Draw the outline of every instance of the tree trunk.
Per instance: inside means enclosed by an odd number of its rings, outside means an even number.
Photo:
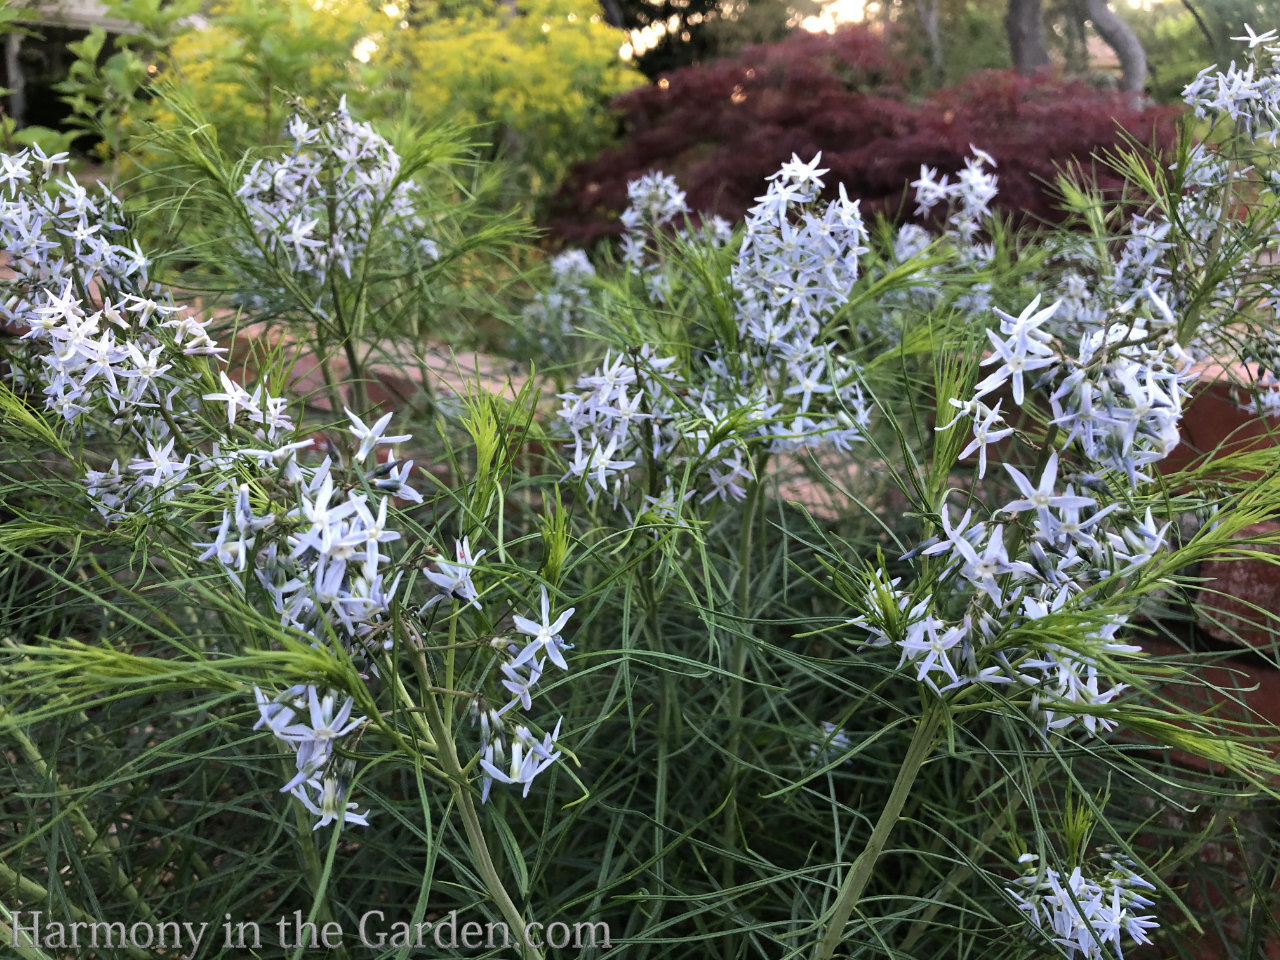
[[[617,0],[601,0],[601,5],[604,15],[605,23],[616,28],[624,28],[626,24],[625,18]]]
[[[1145,52],[1139,40],[1129,26],[1110,9],[1107,0],[1085,0],[1087,14],[1100,37],[1110,46],[1119,60],[1122,72],[1121,90],[1140,94],[1146,85],[1147,65]]]
[[[1021,73],[1033,73],[1050,65],[1050,61],[1045,43],[1042,4],[1041,0],[1009,0],[1005,21],[1013,65]]]
[[[1069,0],[1064,9],[1064,26],[1065,34],[1064,39],[1065,71],[1068,76],[1085,76],[1089,70],[1088,33],[1089,16],[1085,0]]]
[[[939,0],[915,0],[915,7],[928,43],[931,79],[935,86],[941,86],[945,76],[944,57],[939,28]]]

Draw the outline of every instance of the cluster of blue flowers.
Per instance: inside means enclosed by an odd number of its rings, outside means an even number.
[[[237,191],[254,234],[254,244],[297,282],[312,281],[318,301],[323,305],[325,281],[337,270],[350,279],[354,269],[360,269],[374,233],[383,229],[399,251],[423,262],[435,261],[440,253],[426,218],[420,213],[421,189],[417,182],[401,174],[401,159],[395,149],[367,123],[355,121],[348,112],[344,98],[333,112],[313,123],[296,114],[286,126],[293,148],[278,158],[256,160]]]
[[[983,398],[1006,389],[1017,407],[1043,397],[1054,415],[1033,476],[1007,463],[1004,467],[1018,494],[981,520],[971,507],[956,521],[945,503],[939,506],[942,535],[921,545],[915,553],[944,560],[927,594],[917,595],[881,581],[872,582],[868,608],[879,612],[858,617],[876,645],[898,645],[902,664],[940,693],[978,680],[1029,687],[1044,730],[1063,730],[1078,719],[1091,734],[1115,725],[1092,709],[1112,701],[1125,687],[1108,679],[1101,661],[1140,649],[1117,638],[1125,617],[1115,613],[1097,613],[1093,591],[1107,579],[1134,573],[1166,545],[1170,525],[1156,525],[1149,508],[1140,516],[1114,490],[1118,474],[1130,485],[1152,479],[1141,471],[1168,454],[1176,443],[1189,360],[1171,336],[1151,336],[1151,328],[1168,320],[1162,316],[1092,331],[1073,352],[1045,329],[1058,304],[1040,310],[1038,297],[1018,317],[997,310],[1001,333],[989,332],[993,351],[983,363],[996,369],[976,385],[972,400],[951,402],[960,410],[956,420],[972,419],[973,440],[962,454],[978,454],[978,477],[986,474],[988,447],[1014,435],[1000,413],[1004,398],[991,406]],[[1090,624],[1092,647],[1043,643],[1033,652],[1009,644],[1005,638],[1063,610]],[[1087,469],[1072,468],[1062,454],[1077,453]]]
[[[401,538],[388,524],[391,501],[422,502],[410,483],[413,461],[395,457],[394,448],[412,437],[388,434],[392,413],[368,423],[347,409],[349,443],[320,458],[308,455],[316,440],[299,434],[285,399],[261,380],[251,389],[207,364],[227,353],[210,338],[205,320],[175,303],[148,275],[149,262],[132,240],[118,201],[109,192],[95,198],[73,179],[55,183],[53,170],[66,159],[31,151],[4,157],[0,197],[0,236],[9,252],[12,291],[0,317],[22,336],[10,366],[16,390],[42,392],[46,406],[90,438],[101,436],[138,453],[99,469],[83,466],[86,495],[107,522],[199,509],[191,504],[225,503],[197,560],[217,563],[244,596],[257,586],[285,629],[322,647],[338,643],[377,676],[376,654],[390,648],[388,617],[405,573],[394,572],[385,546]],[[370,233],[368,214],[396,182],[399,159],[388,145],[341,109],[315,129],[295,119],[289,128],[302,151],[277,164],[260,163],[249,180],[269,180],[275,193],[270,204],[250,190],[245,200],[268,248],[289,249],[290,268],[303,274],[349,268]],[[296,755],[297,773],[284,787],[325,825],[336,820],[364,824],[367,817],[348,801],[349,763],[338,761],[337,744],[365,728],[366,717],[351,718],[354,698],[310,685],[295,685],[275,694],[256,689],[260,721]],[[541,622],[516,617],[517,632],[531,639],[493,644],[502,708],[488,713],[479,754],[484,797],[494,780],[524,785],[558,758],[554,733],[538,739],[522,724],[508,752],[503,715],[516,706],[527,710],[546,661],[567,670],[562,633],[572,609],[551,620],[543,587]],[[347,198],[339,208],[341,249],[293,242],[310,228],[301,218],[315,198],[320,170],[349,179],[322,185]],[[459,544],[459,566],[440,563],[423,576],[453,599],[478,606],[469,547]],[[407,229],[420,230],[406,189],[390,202]]]
[[[922,165],[920,177],[910,185],[915,189],[916,216],[928,216],[940,207],[944,210],[944,233],[953,243],[962,262],[981,266],[990,262],[994,254],[993,245],[982,235],[992,216],[991,203],[998,194],[998,178],[992,171],[998,166],[989,153],[971,145],[971,153],[955,180],[926,165]],[[900,260],[909,259],[912,249],[920,249],[922,227],[905,224],[899,231],[895,247]]]
[[[818,202],[823,172],[816,157],[808,164],[794,158],[769,180],[767,191],[747,216],[743,240],[727,279],[734,296],[737,339],[697,352],[685,362],[647,345],[629,355],[608,356],[603,366],[578,380],[576,391],[562,395],[561,424],[572,439],[567,477],[582,478],[589,498],[608,492],[615,505],[626,505],[631,475],[638,469],[661,466],[665,485],[660,494],[644,493],[641,509],[674,515],[678,501],[700,494],[702,500],[742,500],[754,479],[753,449],[779,453],[826,446],[844,450],[864,438],[871,413],[856,364],[835,350],[827,334],[832,315],[850,297],[868,235],[857,205],[844,195],[826,205]],[[632,184],[624,258],[649,279],[650,294],[666,298],[671,276],[648,258],[648,240],[684,210],[683,197],[671,178],[653,174]],[[724,238],[709,235],[708,242],[719,244]]]
[[[1069,959],[1100,960],[1111,955],[1122,956],[1122,935],[1136,945],[1152,943],[1148,931],[1158,926],[1156,918],[1145,910],[1154,905],[1147,895],[1156,889],[1152,884],[1138,875],[1125,858],[1103,851],[1100,856],[1109,868],[1100,876],[1087,876],[1078,864],[1065,877],[1052,867],[1038,867],[1036,854],[1024,854],[1018,861],[1024,865],[1024,872],[1007,890],[1032,925],[1051,937]]]
[[[10,294],[1,316],[13,330],[22,330],[18,349],[10,353],[10,375],[16,389],[41,392],[46,408],[91,436],[99,433],[122,434],[147,453],[102,470],[87,470],[84,480],[99,510],[110,519],[172,499],[205,465],[190,454],[175,457],[175,425],[186,417],[185,403],[176,401],[187,385],[173,370],[175,358],[221,354],[202,321],[176,308],[166,295],[153,296],[148,259],[133,245],[118,201],[107,192],[95,198],[70,176],[56,182],[52,174],[66,156],[47,157],[35,150],[4,157],[5,180],[0,187],[0,238],[9,254]]]
[[[1245,205],[1264,214],[1269,205],[1251,200],[1261,190],[1270,194],[1272,202],[1280,190],[1280,173],[1274,161],[1274,149],[1280,129],[1280,33],[1273,29],[1260,34],[1246,25],[1246,35],[1234,38],[1246,44],[1242,62],[1232,62],[1224,72],[1213,66],[1201,72],[1184,91],[1184,98],[1198,117],[1208,121],[1215,130],[1227,125],[1238,135],[1227,143],[1236,149],[1212,150],[1197,145],[1183,174],[1189,188],[1178,200],[1178,218],[1204,249],[1230,225],[1241,238],[1230,237],[1228,242],[1252,249],[1262,248],[1263,256],[1273,261],[1280,239],[1273,220],[1265,223],[1266,235],[1249,234],[1246,217],[1239,214]],[[1235,334],[1243,334],[1242,359],[1255,363],[1252,397],[1241,401],[1242,409],[1271,416],[1280,416],[1280,353],[1273,323],[1242,325],[1234,310],[1239,303],[1262,300],[1273,320],[1280,315],[1280,288],[1254,256],[1248,256],[1235,268],[1216,280],[1207,308],[1236,321]]]
[[[589,327],[592,318],[594,267],[583,250],[571,249],[554,256],[549,263],[550,275],[546,286],[524,307],[522,319],[526,328],[536,339],[540,348],[546,356],[554,360],[565,360],[571,358],[566,343],[582,329]]]
[[[1246,44],[1247,56],[1243,66],[1234,60],[1224,72],[1215,65],[1202,70],[1183,92],[1184,100],[1192,106],[1197,118],[1215,120],[1226,117],[1251,139],[1264,139],[1274,146],[1280,130],[1280,32],[1274,29],[1259,34],[1246,24],[1246,35],[1232,38]],[[1260,52],[1270,59],[1265,64],[1259,57]]]
[[[1127,617],[1104,603],[1117,583],[1138,573],[1169,545],[1171,524],[1158,522],[1136,493],[1156,479],[1152,469],[1179,444],[1179,426],[1198,356],[1240,354],[1212,338],[1223,328],[1245,337],[1243,358],[1259,364],[1250,411],[1280,412],[1280,340],[1268,329],[1249,329],[1242,305],[1280,302],[1258,268],[1257,251],[1273,249],[1279,237],[1248,235],[1253,226],[1239,210],[1241,185],[1258,171],[1228,150],[1196,146],[1172,170],[1171,189],[1110,243],[1064,237],[1036,282],[1055,299],[1043,307],[1039,295],[1017,316],[995,309],[1000,327],[988,331],[990,349],[972,396],[950,400],[958,416],[973,432],[960,457],[974,457],[983,491],[995,485],[988,464],[1029,441],[1015,426],[1047,416],[1047,430],[1033,446],[1034,470],[1002,465],[1015,496],[982,514],[972,501],[959,517],[945,502],[937,507],[941,532],[907,556],[936,560],[914,585],[872,574],[858,624],[869,636],[869,644],[894,647],[900,668],[941,695],[978,682],[1027,691],[1042,736],[1077,727],[1096,735],[1115,727],[1104,708],[1125,690],[1109,663],[1141,651],[1121,635]],[[1068,876],[1031,866],[1011,891],[1034,925],[1048,931],[1070,956],[1100,957],[1128,942],[1149,943],[1151,885],[1117,860],[1104,878],[1092,879],[1078,867]],[[996,187],[990,159],[977,149],[955,183],[925,167],[915,185],[919,215],[945,205],[941,237],[913,224],[899,229],[896,259],[905,265],[942,242],[961,263],[979,265],[990,261],[990,248],[982,239]],[[1248,33],[1249,63],[1205,71],[1185,92],[1198,116],[1231,123],[1245,142],[1274,141],[1280,116],[1280,47],[1274,34]],[[935,306],[943,294],[933,280],[940,267],[924,266],[907,300]],[[953,304],[985,325],[992,309],[987,290],[973,287]],[[1057,615],[1073,623],[1071,642],[1054,643],[1036,623]],[[1223,245],[1250,251],[1224,271],[1218,266]],[[1191,313],[1205,333],[1190,338],[1179,323]],[[1275,190],[1274,173],[1260,183]]]
[[[988,153],[971,145],[971,154],[954,179],[922,164],[920,177],[911,183],[916,203],[915,214],[935,222],[940,230],[937,236],[921,224],[907,223],[900,225],[894,238],[894,259],[900,265],[909,265],[916,281],[906,288],[889,290],[884,301],[888,307],[915,306],[929,308],[937,305],[944,296],[943,264],[923,261],[932,250],[942,243],[963,270],[950,276],[951,281],[968,280],[954,302],[956,309],[985,321],[991,307],[990,284],[984,281],[975,282],[967,277],[987,266],[994,256],[994,247],[988,236],[993,217],[991,204],[998,193],[998,178],[994,171],[996,163]],[[894,314],[890,309],[880,324],[879,334],[892,337],[896,332],[891,325]]]

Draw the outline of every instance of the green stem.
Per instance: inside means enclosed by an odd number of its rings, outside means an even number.
[[[745,636],[734,636],[730,668],[727,747],[729,767],[729,795],[726,802],[722,835],[722,847],[726,852],[722,866],[722,885],[726,890],[735,884],[735,861],[726,851],[736,850],[740,824],[736,796],[740,772],[738,762],[742,747],[742,720],[745,703],[744,675],[747,661],[748,642]],[[762,499],[764,471],[767,465],[768,454],[763,452],[757,457],[755,478],[748,493],[739,543],[737,579],[737,612],[741,620],[741,629],[746,630],[751,610],[752,554],[754,547],[754,533]],[[726,960],[733,954],[734,946],[732,938],[726,938],[723,944]]]
[[[348,369],[347,381],[350,392],[352,408],[363,416],[367,411],[367,397],[364,380],[364,373],[360,361],[357,340],[361,332],[349,320],[338,276],[338,271],[330,268],[326,277],[333,302],[332,309],[336,334],[346,357]],[[326,184],[327,188],[326,207],[331,241],[338,227],[337,188],[332,170],[326,165]]]
[[[919,721],[887,802],[862,851],[852,864],[841,886],[824,934],[813,955],[814,960],[830,960],[843,939],[846,925],[869,881],[879,857],[902,812],[920,769],[933,751],[935,737],[943,719],[943,706],[934,700],[927,705]]]
[[[655,855],[664,848],[664,832],[667,828],[667,809],[670,784],[670,756],[679,732],[680,723],[679,692],[674,675],[665,668],[661,674],[661,697],[658,716],[657,754],[655,768],[654,812],[653,819],[653,851]],[[641,573],[640,586],[645,612],[646,633],[652,649],[660,655],[664,650],[659,614],[659,602],[654,586],[654,573],[652,557],[645,557]],[[666,889],[666,857],[657,857],[654,866],[655,877],[660,889]],[[658,899],[653,905],[649,923],[656,924],[661,920],[666,904],[665,899]]]
[[[450,690],[454,689],[455,679],[456,647],[459,610],[459,603],[455,600],[449,622],[448,642],[445,652],[445,678],[444,687]],[[451,726],[450,720],[452,712],[446,720],[447,726]]]
[[[473,853],[473,860],[489,893],[493,898],[508,925],[520,937],[520,949],[522,960],[542,960],[541,952],[525,940],[524,933],[526,927],[523,915],[508,893],[492,859],[466,777],[459,762],[452,739],[442,736],[443,748],[437,754],[448,779],[460,812],[467,837]],[[427,713],[431,726],[443,734],[443,721],[433,697],[426,697]]]
[[[736,587],[737,597],[736,612],[743,620],[742,629],[747,629],[745,623],[751,612],[752,554],[754,547],[754,533],[761,502],[763,486],[757,471],[757,478],[750,488],[746,503],[744,520],[740,533]],[[748,645],[745,638],[738,636],[734,640],[730,669],[729,712],[730,727],[728,739],[728,750],[731,762],[739,755],[742,736],[741,720],[744,706],[744,690],[743,675],[745,671]],[[735,805],[731,803],[726,809],[727,818],[735,816]],[[764,462],[762,457],[756,466],[763,470]],[[731,771],[736,778],[736,766]]]
[[[393,690],[405,708],[404,713],[415,720],[418,730],[417,734],[426,749],[433,752],[437,750],[437,742],[434,733],[429,724],[421,720],[420,715],[426,712],[409,693],[400,677],[393,670],[387,674],[391,677]],[[433,688],[428,673],[424,670],[417,670],[420,688],[425,691]]]
[[[321,928],[334,921],[327,894],[323,863],[315,844],[313,825],[310,820],[310,815],[296,797],[292,803],[299,848],[303,861],[308,883],[314,899],[308,922],[317,923]],[[293,956],[294,960],[301,960],[304,949],[300,944]],[[347,957],[346,948],[340,945],[338,955],[341,959]],[[342,829],[340,823],[333,829]]]
[[[1210,238],[1208,252],[1203,262],[1216,266],[1233,200],[1232,181],[1229,177],[1223,188],[1223,193],[1217,219],[1217,226]],[[1188,345],[1194,337],[1200,324],[1201,298],[1196,297],[1176,324],[1175,335],[1180,345]],[[1205,279],[1203,271],[1198,279],[1203,283]]]
[[[523,916],[507,891],[493,861],[472,796],[467,777],[459,760],[454,742],[434,694],[426,693],[421,700],[427,724],[436,745],[436,758],[446,778],[459,809],[472,854],[472,861],[509,928],[518,935],[521,960],[543,960],[540,951],[525,940],[526,923]],[[413,659],[415,670],[424,689],[431,686],[430,672],[424,651],[415,647]]]
[[[331,413],[336,416],[337,412],[342,409],[345,403],[330,367],[327,350],[327,339],[321,328],[317,326],[316,335],[316,348],[319,368],[325,387],[325,392],[329,400]],[[358,407],[354,408],[362,415],[367,412]]]
[[[364,413],[367,407],[367,397],[364,374],[357,351],[356,345],[349,334],[343,337],[343,348],[347,359],[349,374],[348,380],[353,408]]]
[[[660,832],[666,829],[666,803],[670,778],[669,759],[680,724],[679,693],[673,673],[665,672],[662,678],[663,701],[659,718],[659,731],[657,777],[657,793],[655,805],[655,851],[662,849]],[[660,880],[665,868],[665,860],[659,860],[656,866]]]

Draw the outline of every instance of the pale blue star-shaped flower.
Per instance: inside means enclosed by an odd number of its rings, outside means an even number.
[[[533,638],[515,658],[512,663],[513,666],[520,666],[530,661],[540,652],[545,652],[549,660],[563,671],[568,669],[562,650],[571,649],[571,645],[565,643],[560,635],[576,608],[569,608],[561,613],[553,622],[551,618],[548,595],[545,586],[541,588],[541,623],[519,616],[512,617],[516,627],[520,633]]]

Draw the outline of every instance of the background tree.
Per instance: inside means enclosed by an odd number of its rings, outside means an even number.
[[[1142,93],[1147,81],[1147,59],[1142,43],[1132,28],[1112,10],[1107,0],[1075,0],[1071,8],[1074,16],[1084,23],[1090,24],[1116,55],[1121,67],[1120,90],[1133,93]],[[1005,21],[1013,64],[1020,72],[1031,73],[1045,68],[1050,62],[1045,41],[1045,20],[1042,0],[1009,0]]]
[[[625,30],[646,32],[646,45],[634,53],[633,58],[643,74],[651,79],[677,68],[733,54],[748,44],[778,41],[798,24],[803,17],[817,13],[824,4],[821,0],[599,0],[607,23]]]
[[[1044,16],[1041,0],[1009,0],[1005,21],[1013,67],[1023,73],[1033,73],[1049,66],[1051,62],[1045,40]]]
[[[897,28],[893,42],[919,60],[920,69],[912,74],[910,81],[914,89],[921,94],[959,82],[976,70],[1009,68],[1011,64],[1007,32],[1003,19],[1005,0],[910,0],[910,2],[886,2],[867,8],[876,23]]]
[[[1260,30],[1280,23],[1280,0],[1183,0],[1182,4],[1168,3],[1157,4],[1142,16],[1133,18],[1135,29],[1149,55],[1152,94],[1160,99],[1177,99],[1186,84],[1209,62],[1223,66],[1240,56],[1240,44],[1230,38],[1243,35],[1246,23]]]
[[[143,133],[150,122],[163,129],[182,124],[184,111],[206,118],[222,149],[232,154],[279,141],[296,96],[319,110],[345,97],[353,115],[378,124],[399,116],[471,127],[469,135],[511,164],[503,204],[529,207],[553,190],[570,165],[597,152],[618,131],[610,100],[644,80],[641,74],[618,56],[626,35],[605,23],[595,0],[470,0],[454,3],[394,3],[372,0],[215,0],[200,27],[179,18],[176,4],[161,6],[161,0],[114,0],[113,14],[137,23],[150,22],[134,11],[153,7],[169,16],[167,31],[149,30],[146,56],[129,60],[137,80],[120,94],[100,80],[111,60],[97,70],[100,48],[84,49],[83,66],[63,86],[65,96],[75,96],[77,112],[95,121],[94,133],[121,146],[110,153],[125,158],[130,176],[149,167],[153,159]],[[176,96],[174,100],[137,95],[154,75]],[[108,136],[98,118],[111,108],[115,132]]]

